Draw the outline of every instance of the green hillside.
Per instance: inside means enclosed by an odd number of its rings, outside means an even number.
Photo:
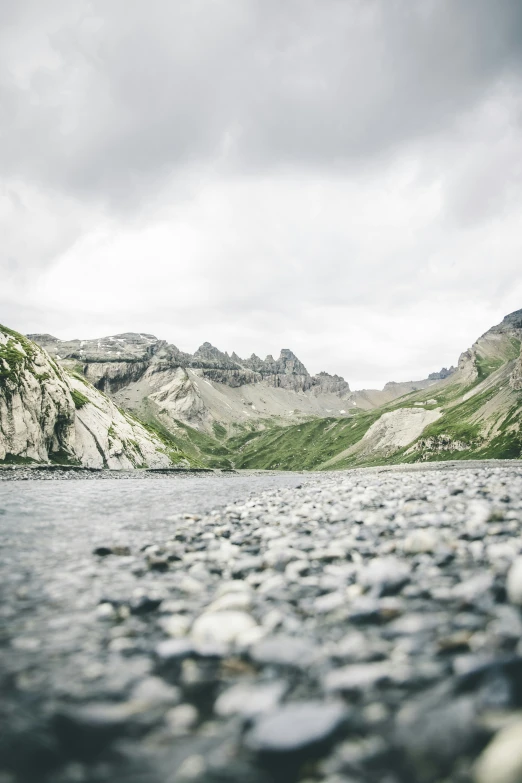
[[[184,427],[185,437],[194,442],[202,461],[209,465],[251,469],[307,470],[339,469],[356,466],[455,459],[522,458],[522,391],[514,389],[510,383],[514,365],[520,351],[520,341],[511,335],[496,335],[493,342],[489,333],[477,343],[454,375],[421,391],[413,392],[385,406],[368,412],[354,411],[351,417],[316,419],[289,426],[272,425],[260,430],[250,430],[218,441]],[[392,432],[394,417],[417,418],[422,412],[429,412],[438,417],[424,427],[419,435],[402,447],[384,450],[378,436],[372,442],[372,425],[390,419]]]

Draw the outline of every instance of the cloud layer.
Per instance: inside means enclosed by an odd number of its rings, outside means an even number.
[[[2,224],[0,319],[24,331],[49,331],[63,337],[88,337],[128,330],[152,331],[190,351],[207,338],[230,352],[267,354],[290,346],[311,369],[343,373],[355,387],[420,376],[453,360],[474,338],[510,310],[522,307],[520,210],[522,205],[522,6],[518,0],[420,0],[214,0],[156,0],[132,5],[120,0],[8,0],[0,6],[0,220]]]

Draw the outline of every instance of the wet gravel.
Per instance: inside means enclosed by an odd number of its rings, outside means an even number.
[[[190,781],[214,783],[451,783],[522,783],[522,464],[468,463],[410,470],[373,469],[317,475],[278,474],[129,477],[127,481],[35,480],[0,482],[1,569],[4,594],[0,606],[2,625],[0,783],[164,783]],[[35,475],[25,470],[9,472],[9,478]]]

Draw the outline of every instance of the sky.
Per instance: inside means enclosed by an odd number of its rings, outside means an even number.
[[[343,375],[353,388],[379,387],[389,380],[415,380],[452,363],[479,336],[509,312],[522,308],[522,2],[518,0],[147,0],[0,0],[0,322],[20,331],[50,333],[62,339],[91,338],[130,331],[152,333],[191,353],[204,341],[241,356],[276,354],[290,347],[313,374],[322,370]]]

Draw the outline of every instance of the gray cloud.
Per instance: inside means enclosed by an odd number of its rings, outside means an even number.
[[[54,187],[111,201],[114,207],[137,200],[180,166],[214,159],[240,170],[271,166],[355,166],[448,127],[499,81],[519,78],[522,64],[522,6],[518,0],[423,0],[415,4],[407,0],[286,0],[240,0],[128,3],[117,0],[80,0],[44,3],[21,1],[4,3],[3,38],[11,41],[4,54],[0,94],[9,129],[2,137],[1,167],[6,175],[36,178]]]
[[[455,361],[460,351],[508,310],[522,306],[520,211],[522,203],[522,2],[515,0],[163,0],[134,3],[121,0],[0,0],[0,320],[26,332],[49,331],[61,337],[88,337],[131,330],[152,332],[192,351],[206,339],[240,354],[277,352],[283,345],[294,349],[310,369],[343,373],[355,386],[416,377]]]

